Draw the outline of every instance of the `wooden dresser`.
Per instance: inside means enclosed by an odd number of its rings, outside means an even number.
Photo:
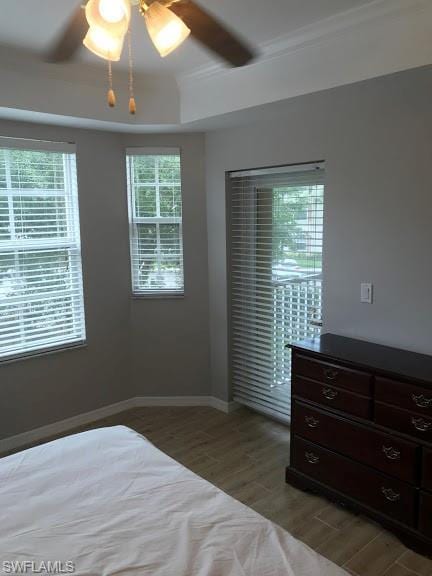
[[[290,465],[286,471],[286,481],[300,488],[315,491],[369,516],[397,534],[407,545],[432,556],[432,357],[329,334],[317,338],[303,341],[292,345],[292,397],[291,454]]]

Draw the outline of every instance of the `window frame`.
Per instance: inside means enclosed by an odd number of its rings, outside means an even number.
[[[125,153],[127,180],[127,189],[129,232],[131,287],[131,293],[132,299],[183,299],[185,295],[185,281],[183,219],[183,173],[182,152],[180,147],[127,147]],[[169,224],[179,225],[180,254],[182,275],[182,289],[172,290],[149,289],[145,290],[136,290],[136,272],[134,268],[134,259],[133,255],[138,249],[138,225],[156,225],[156,244],[160,247],[160,225]],[[135,189],[132,180],[132,174],[129,158],[135,156],[159,156],[178,156],[180,161],[180,182],[181,216],[177,217],[167,216],[160,216],[160,201],[159,186],[164,186],[158,180],[154,181],[156,193],[155,199],[157,216],[136,216]],[[156,254],[148,259],[156,261],[179,258],[175,255],[166,255]]]
[[[46,196],[65,199],[66,228],[64,237],[50,238],[36,238],[21,240],[14,240],[0,242],[0,252],[5,253],[9,252],[17,257],[20,252],[25,255],[45,250],[54,252],[63,249],[74,264],[69,270],[69,275],[78,274],[74,290],[71,294],[71,308],[74,312],[71,325],[79,324],[80,337],[75,339],[66,339],[63,343],[58,332],[57,337],[60,341],[45,344],[41,343],[20,351],[9,353],[0,353],[0,365],[24,359],[86,347],[87,343],[86,326],[86,314],[82,258],[80,218],[76,147],[75,143],[38,140],[0,136],[0,149],[9,151],[16,150],[35,152],[57,153],[63,155],[64,177],[64,189],[37,188],[21,189],[12,187],[12,182],[0,191],[7,202],[9,215],[15,211],[10,209],[14,198]],[[14,305],[29,301],[29,296],[21,295],[14,298]],[[55,298],[63,292],[55,289],[48,293]],[[12,224],[9,218],[9,224],[16,225],[15,213]],[[64,155],[70,155],[70,161]],[[9,170],[13,167],[10,163]],[[35,296],[34,301],[39,301]],[[77,307],[79,312],[75,314]]]

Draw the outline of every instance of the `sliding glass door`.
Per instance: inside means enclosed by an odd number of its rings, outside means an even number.
[[[324,163],[231,173],[229,194],[230,214],[230,348],[232,385],[235,400],[285,421],[290,419],[290,386],[291,364],[290,351],[285,347],[288,343],[320,334],[321,320],[322,257],[324,182]]]

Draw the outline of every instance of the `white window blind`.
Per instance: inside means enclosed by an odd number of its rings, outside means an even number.
[[[181,295],[184,291],[182,213],[181,165],[179,149],[128,149],[127,157],[131,260],[133,293],[140,295]]]
[[[230,349],[232,386],[235,400],[284,421],[290,421],[290,352],[286,347],[287,343],[320,334],[321,304],[324,170],[323,162],[318,164],[230,173]]]
[[[70,145],[4,139],[0,139],[0,358],[6,358],[46,349],[53,349],[85,341],[85,327],[82,280],[79,219],[75,156]]]

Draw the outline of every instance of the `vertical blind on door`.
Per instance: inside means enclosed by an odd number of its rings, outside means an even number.
[[[290,391],[291,357],[286,345],[294,341],[320,334],[321,304],[324,171],[324,162],[315,164],[231,173],[229,194],[230,214],[229,236],[230,256],[230,368],[234,398],[238,402],[273,416],[282,421],[290,421]]]
[[[0,358],[4,358],[77,343],[85,340],[85,330],[78,203],[75,154],[74,145],[2,139],[0,141]]]

